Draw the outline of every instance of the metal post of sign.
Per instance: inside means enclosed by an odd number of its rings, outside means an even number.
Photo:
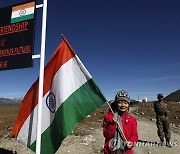
[[[44,68],[45,54],[45,50],[46,34],[46,27],[47,11],[47,0],[43,0],[43,8],[42,23],[42,27],[41,40],[41,44],[40,65],[39,82],[39,86],[38,103],[38,112],[37,129],[36,146],[36,154],[40,154],[41,150],[41,132],[42,116],[42,106],[43,90],[44,74]]]
[[[40,54],[36,54],[38,55],[32,55],[32,59],[35,59],[40,58]]]

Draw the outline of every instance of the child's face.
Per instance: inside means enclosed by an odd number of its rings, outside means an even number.
[[[118,101],[117,103],[117,107],[120,111],[124,112],[128,110],[129,106],[129,103],[125,101]]]

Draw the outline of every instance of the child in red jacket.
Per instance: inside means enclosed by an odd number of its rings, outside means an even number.
[[[119,92],[118,92],[115,97],[115,101],[111,104],[112,110],[107,113],[104,118],[103,125],[103,134],[105,138],[104,150],[104,154],[133,154],[132,148],[134,144],[138,141],[137,124],[137,122],[135,118],[131,115],[128,113],[130,102],[130,97],[129,97],[127,92],[123,90]]]

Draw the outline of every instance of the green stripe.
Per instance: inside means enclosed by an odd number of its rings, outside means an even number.
[[[87,82],[81,87],[72,94],[59,108],[56,113],[54,120],[49,128],[42,134],[41,141],[42,146],[41,149],[41,153],[44,154],[52,154],[56,152],[61,144],[64,138],[68,136],[80,121],[81,121],[88,115],[103,104],[106,100],[104,96],[103,96],[101,92],[95,84],[93,80],[94,79],[92,79]],[[35,151],[36,142],[34,142],[30,147],[31,150]]]
[[[33,19],[34,18],[34,14],[35,13],[31,14],[19,17],[15,18],[13,18],[11,19],[11,23],[14,23],[26,20]]]

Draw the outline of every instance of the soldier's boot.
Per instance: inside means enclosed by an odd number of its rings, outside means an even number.
[[[159,146],[164,146],[164,138],[160,138]]]
[[[172,146],[170,140],[166,140],[166,146],[170,148],[172,148]]]

